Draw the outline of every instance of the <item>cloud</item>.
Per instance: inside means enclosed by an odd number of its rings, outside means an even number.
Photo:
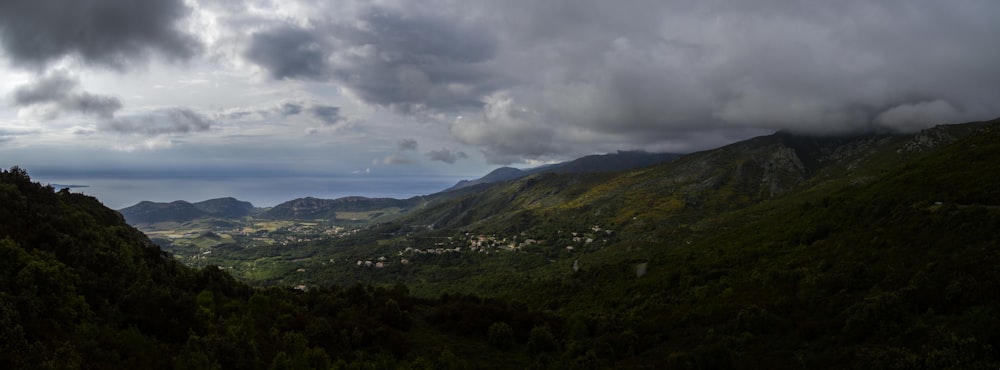
[[[538,123],[541,119],[539,113],[517,106],[512,98],[504,94],[498,94],[484,98],[486,104],[480,117],[460,117],[451,124],[451,133],[459,141],[465,144],[482,147],[483,153],[491,164],[510,164],[516,162],[521,162],[524,158],[535,159],[551,154],[564,151],[558,147],[557,133],[554,129]]]
[[[265,69],[273,79],[287,78],[337,83],[365,102],[403,112],[415,112],[427,109],[446,109],[452,107],[480,107],[479,96],[496,90],[505,81],[486,66],[495,54],[498,43],[494,35],[480,25],[458,19],[419,13],[403,14],[390,8],[370,7],[361,12],[355,20],[309,18],[311,26],[286,23],[253,34],[244,55],[247,60]]]
[[[947,102],[940,100],[927,101],[897,105],[879,114],[875,120],[880,125],[902,131],[915,131],[933,124],[955,123],[951,121],[962,116],[952,105]]]
[[[37,134],[38,130],[27,129],[15,127],[9,128],[0,127],[0,144],[3,144],[14,141],[17,137],[21,136]]]
[[[326,53],[327,48],[323,44],[319,35],[314,31],[289,25],[282,26],[253,34],[249,46],[244,55],[250,61],[266,69],[272,78],[278,79],[291,78],[322,79],[327,74]]]
[[[307,132],[341,132],[355,122],[369,122],[355,138],[376,137],[379,147],[394,133],[425,143],[431,139],[413,134],[446,129],[454,143],[432,147],[479,150],[491,164],[559,160],[576,156],[625,149],[672,151],[700,150],[780,129],[809,133],[843,133],[878,129],[914,130],[938,123],[990,119],[1000,115],[1000,48],[995,47],[1000,28],[1000,1],[965,0],[959,5],[930,0],[807,2],[784,0],[707,1],[671,0],[636,0],[623,3],[598,0],[420,1],[248,1],[158,0],[141,3],[101,0],[68,2],[12,0],[0,3],[0,54],[14,65],[52,68],[122,67],[149,57],[186,58],[199,53],[194,37],[204,41],[210,58],[197,59],[186,79],[223,81],[233,75],[245,76],[249,66],[269,78],[240,83],[249,89],[203,103],[205,107],[243,105],[220,112],[218,120],[311,121]],[[51,117],[69,113],[105,117],[122,114],[121,102],[112,97],[85,92],[71,79],[51,78],[49,86],[37,82],[11,95],[11,102]],[[427,147],[414,154],[390,148],[375,161],[382,164],[388,154],[420,160],[430,157]],[[132,131],[141,131],[141,113],[124,119]],[[169,132],[175,127],[162,117],[153,126]],[[131,98],[132,91],[108,90]],[[220,92],[237,84],[215,86]],[[113,8],[122,21],[109,15]],[[208,90],[208,84],[189,87]]]
[[[408,139],[403,139],[398,142],[397,146],[397,150],[401,152],[404,151],[415,151],[418,147],[418,143],[415,139],[407,138]]]
[[[783,129],[811,133],[843,133],[896,125],[893,116],[912,109],[889,113],[893,107],[939,101],[928,120],[910,120],[916,128],[942,121],[991,118],[1000,114],[1000,49],[993,47],[1000,27],[994,20],[1000,13],[1000,4],[990,0],[971,0],[960,6],[946,6],[931,0],[872,2],[851,0],[834,4],[760,0],[733,3],[643,0],[614,5],[600,0],[513,1],[505,2],[471,1],[459,3],[441,0],[415,5],[389,1],[370,8],[353,2],[334,16],[312,16],[329,13],[334,8],[306,7],[301,17],[255,35],[250,47],[274,52],[274,60],[246,55],[276,78],[292,78],[330,83],[368,103],[402,113],[446,121],[457,142],[479,146],[494,163],[582,154],[619,149],[622,144],[635,148],[705,148],[747,134]],[[697,143],[677,142],[682,138],[699,138]]]
[[[77,113],[87,115],[91,115],[105,119],[111,119],[116,112],[122,108],[122,104],[116,97],[93,94],[88,92],[78,91],[78,81],[62,71],[57,71],[42,77],[30,84],[19,87],[13,91],[13,101],[15,106],[23,107],[40,106],[49,106],[43,119],[49,120],[57,118],[62,113]]]
[[[461,151],[453,151],[449,149],[445,148],[440,150],[434,150],[425,154],[432,160],[451,164],[455,162],[460,159],[464,159],[469,158],[467,154]]]
[[[149,52],[154,51],[172,59],[186,59],[198,52],[200,46],[195,38],[179,29],[178,24],[188,13],[189,9],[182,0],[151,0],[147,1],[113,0],[70,1],[52,0],[7,0],[0,3],[0,45],[14,64],[31,69],[38,69],[67,55],[80,57],[84,62],[116,68],[122,68],[135,61],[144,60]]]
[[[154,136],[168,134],[181,134],[206,131],[211,129],[213,122],[205,116],[186,108],[173,108],[158,111],[146,115],[112,119],[102,123],[100,128],[105,131],[115,132],[125,134],[138,134]],[[151,148],[158,148],[165,147],[162,141],[150,141],[157,145],[146,145]]]
[[[325,125],[330,126],[345,121],[345,117],[340,115],[340,108],[335,106],[319,105],[312,105],[307,110],[310,115],[320,121]]]
[[[254,119],[265,119],[277,117],[286,118],[299,115],[304,112],[310,113],[311,116],[319,115],[314,118],[321,118],[325,120],[331,119],[339,115],[339,108],[335,107],[338,112],[332,112],[328,106],[301,101],[287,101],[279,102],[266,108],[256,107],[237,107],[224,110],[219,114],[222,118],[231,120]]]
[[[301,113],[303,109],[303,105],[296,103],[283,103],[279,109],[282,116],[288,117],[289,116],[297,115]]]

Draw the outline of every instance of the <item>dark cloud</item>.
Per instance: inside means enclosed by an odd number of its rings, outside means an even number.
[[[342,53],[332,68],[335,78],[365,101],[406,112],[424,109],[452,109],[458,107],[481,107],[480,97],[502,87],[507,81],[487,64],[496,56],[498,44],[495,34],[480,25],[454,18],[446,18],[415,13],[405,15],[385,9],[373,9],[362,17],[364,27],[355,28],[341,34],[338,42],[349,47],[361,47],[362,52]]]
[[[38,79],[34,83],[17,88],[13,93],[15,105],[24,106],[43,103],[48,103],[64,99],[69,95],[70,91],[77,87],[78,81],[68,76],[69,75],[60,71]]]
[[[282,116],[288,117],[289,116],[297,115],[301,113],[303,109],[303,105],[296,103],[284,103],[279,109]]]
[[[156,51],[170,58],[185,59],[199,51],[199,44],[193,37],[179,30],[176,23],[188,14],[189,10],[183,0],[149,0],[145,1],[115,0],[64,1],[58,0],[5,0],[0,3],[0,44],[14,64],[34,69],[39,69],[51,62],[67,55],[74,55],[89,63],[121,68],[133,61],[144,59],[150,51]]]
[[[318,105],[314,105],[307,109],[308,113],[313,117],[317,119],[326,125],[333,125],[341,122],[346,119],[340,115],[340,108],[335,106]]]
[[[118,118],[104,122],[100,125],[102,130],[127,134],[159,135],[168,134],[179,134],[206,131],[210,129],[213,123],[210,119],[198,113],[186,108],[172,108],[140,116]]]
[[[406,112],[434,109],[481,106],[480,97],[501,87],[506,81],[487,65],[495,55],[498,44],[494,34],[476,24],[456,19],[420,14],[403,14],[383,8],[372,8],[362,14],[357,21],[344,22],[312,20],[315,24],[309,27],[286,24],[253,34],[244,55],[246,59],[263,68],[275,79],[290,78],[337,82],[366,102]]]
[[[326,61],[327,55],[326,48],[316,30],[305,29],[289,25],[286,25],[256,33],[252,36],[249,46],[244,55],[250,61],[266,69],[273,78],[278,79],[291,78],[322,79],[328,74]]]
[[[122,108],[121,102],[115,97],[99,95],[86,92],[78,91],[78,81],[64,72],[58,71],[42,77],[30,84],[17,88],[13,93],[14,105],[23,107],[37,105],[52,104],[56,110],[51,111],[47,119],[53,119],[58,117],[60,113],[78,113],[108,119],[114,116],[115,112]]]
[[[611,145],[635,145],[659,149],[706,148],[724,139],[781,129],[810,133],[837,133],[884,128],[912,131],[935,124],[993,118],[1000,113],[1000,48],[995,46],[999,29],[1000,3],[986,0],[964,2],[960,7],[929,0],[873,2],[851,0],[834,3],[759,0],[738,2],[638,1],[621,4],[597,0],[540,2],[516,0],[500,4],[482,3],[481,21],[504,41],[497,53],[494,75],[518,77],[508,86],[484,97],[482,112],[467,112],[452,124],[452,134],[463,143],[480,146],[493,162],[611,150]],[[697,143],[680,143],[676,138],[689,138]]]
[[[467,154],[461,151],[453,151],[449,149],[445,148],[446,149],[433,150],[425,154],[432,160],[444,162],[450,164],[455,162],[460,159],[464,159],[469,158]]]
[[[406,138],[408,139],[403,139],[398,142],[397,147],[398,151],[413,151],[417,150],[418,146],[418,142],[414,139],[410,138]]]

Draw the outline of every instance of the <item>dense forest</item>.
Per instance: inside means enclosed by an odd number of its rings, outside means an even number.
[[[307,289],[294,289],[290,278],[249,286],[215,265],[196,269],[180,264],[92,197],[33,183],[25,170],[15,167],[0,173],[0,364],[5,368],[352,369],[627,368],[725,369],[738,368],[993,369],[1000,367],[1000,249],[1000,127],[995,124],[971,126],[954,142],[875,166],[861,176],[820,178],[770,198],[735,177],[706,188],[707,198],[687,198],[683,206],[654,192],[620,194],[620,204],[645,204],[640,214],[567,202],[516,204],[531,192],[577,199],[611,193],[639,175],[546,175],[518,180],[491,190],[492,194],[455,200],[464,213],[447,216],[444,208],[424,214],[441,220],[472,219],[475,212],[498,214],[490,221],[416,232],[402,222],[376,225],[352,237],[254,253],[300,253],[328,257],[367,248],[373,257],[412,245],[474,233],[523,233],[524,237],[554,235],[599,224],[615,231],[574,251],[552,238],[512,254],[424,255],[411,257],[412,263],[379,270],[354,268],[315,274]],[[743,174],[764,170],[747,165],[739,168]],[[503,207],[519,207],[521,211],[503,212]]]

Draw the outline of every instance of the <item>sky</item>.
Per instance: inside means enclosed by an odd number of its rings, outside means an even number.
[[[852,0],[830,1],[772,0],[508,0],[504,1],[434,0],[269,1],[265,0],[5,0],[0,3],[0,167],[22,166],[35,178],[65,181],[155,179],[174,181],[237,178],[340,178],[359,184],[422,178],[476,178],[501,165],[525,167],[620,150],[684,153],[711,148],[780,130],[816,134],[840,134],[871,130],[914,131],[937,124],[990,119],[1000,116],[1000,4],[995,0]],[[133,200],[113,199],[113,192],[98,197],[116,205]]]

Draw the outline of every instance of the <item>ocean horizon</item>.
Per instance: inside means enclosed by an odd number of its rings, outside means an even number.
[[[350,196],[405,199],[415,196],[434,194],[448,188],[468,177],[448,176],[340,176],[325,177],[235,177],[213,178],[128,178],[94,177],[38,178],[34,180],[44,184],[70,184],[83,187],[70,188],[71,192],[94,196],[106,206],[116,210],[134,205],[142,201],[169,202],[180,200],[195,202],[211,199],[229,197],[250,202],[257,207],[271,207],[289,200],[306,197],[333,199]]]

